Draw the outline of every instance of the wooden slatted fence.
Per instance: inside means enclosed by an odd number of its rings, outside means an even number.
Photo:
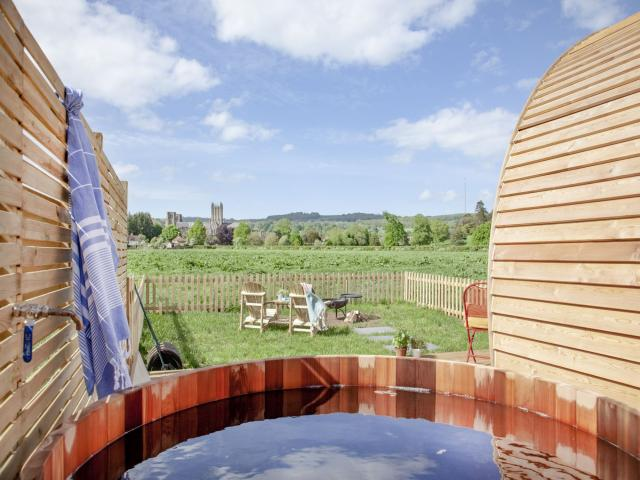
[[[151,312],[181,312],[204,311],[219,312],[238,307],[240,291],[244,282],[253,281],[263,285],[267,293],[267,298],[274,299],[280,289],[289,290],[294,284],[302,282],[311,283],[318,294],[324,298],[335,297],[343,293],[354,292],[362,294],[362,301],[375,303],[400,301],[404,298],[403,283],[403,272],[368,272],[366,273],[313,273],[309,274],[295,273],[253,274],[195,274],[173,275],[147,275],[142,291],[145,307]]]
[[[475,280],[469,278],[453,277],[425,273],[405,272],[404,300],[421,306],[440,311],[452,316],[460,318],[464,318],[464,309],[462,301],[462,295],[465,287]]]
[[[68,306],[72,301],[69,208],[69,193],[66,158],[66,112],[60,99],[64,97],[63,83],[25,25],[16,8],[10,0],[0,0],[0,478],[14,478],[25,460],[45,436],[64,420],[82,409],[91,401],[84,386],[75,326],[65,318],[51,317],[40,320],[35,324],[33,358],[29,364],[22,361],[22,324],[11,317],[14,303],[28,302],[59,307]],[[121,262],[117,272],[124,296],[126,283],[127,189],[118,178],[102,150],[102,136],[89,131],[99,166],[106,205]]]
[[[324,298],[335,297],[343,293],[354,292],[362,294],[362,302],[374,303],[406,301],[462,318],[463,310],[461,296],[465,286],[474,281],[470,279],[411,272],[370,272],[346,273],[313,273],[307,274],[287,273],[265,274],[193,274],[171,275],[148,275],[144,281],[135,280],[136,284],[142,285],[141,293],[146,309],[152,312],[220,312],[239,307],[239,296],[243,283],[247,281],[254,281],[262,284],[267,292],[267,298],[274,299],[281,288],[288,289],[296,283],[303,282],[311,283],[318,294]]]

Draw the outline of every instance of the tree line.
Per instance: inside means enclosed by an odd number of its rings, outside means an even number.
[[[488,245],[491,226],[491,214],[486,209],[483,202],[479,200],[473,214],[465,214],[452,226],[441,220],[429,218],[421,214],[414,216],[412,226],[409,230],[398,216],[388,212],[383,213],[384,223],[383,227],[368,227],[360,223],[354,223],[345,227],[333,226],[327,229],[322,229],[312,224],[300,227],[287,218],[282,218],[273,223],[265,230],[254,228],[247,222],[240,222],[233,231],[224,225],[213,235],[208,236],[204,224],[197,218],[188,231],[185,239],[189,245],[234,245],[238,247],[255,246],[275,247],[280,246],[382,246],[386,247],[403,246],[421,246],[433,244],[442,244],[467,245],[481,247]],[[179,230],[174,224],[163,227],[145,211],[129,215],[129,233],[133,235],[143,235],[150,245],[158,247],[172,241],[181,234]]]

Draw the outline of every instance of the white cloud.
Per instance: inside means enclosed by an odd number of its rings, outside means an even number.
[[[233,98],[227,102],[217,98],[210,113],[204,118],[203,123],[206,125],[211,126],[218,135],[220,140],[224,142],[233,142],[247,140],[256,140],[263,141],[272,138],[277,132],[277,130],[264,127],[258,124],[251,124],[239,119],[235,118],[230,111],[233,107],[241,105],[245,102],[240,98]]]
[[[516,87],[519,89],[526,90],[530,90],[536,85],[538,81],[538,77],[533,77],[531,78],[525,78],[521,79],[516,82]]]
[[[430,190],[426,189],[420,193],[419,198],[421,200],[428,200],[432,198],[432,194]]]
[[[166,122],[150,110],[145,108],[132,111],[128,113],[128,117],[129,123],[141,130],[156,132],[163,130],[166,126]]]
[[[139,168],[137,165],[130,163],[119,163],[117,162],[113,164],[113,168],[115,169],[116,173],[121,179],[124,177],[129,177],[139,172]]]
[[[443,193],[442,200],[445,202],[450,202],[457,198],[457,192],[453,190],[450,189]]]
[[[294,150],[294,145],[288,143],[282,146],[282,151],[286,153]]]
[[[492,47],[490,48],[481,50],[475,53],[471,63],[473,67],[480,71],[486,73],[493,73],[497,74],[501,73],[502,67],[502,61],[497,48]]]
[[[249,474],[245,469],[234,470],[229,467],[213,467],[211,471],[214,477],[232,480],[247,480],[258,477],[264,480],[293,480],[315,478],[320,478],[319,471],[323,478],[388,478],[392,479],[407,478],[418,478],[419,476],[434,475],[438,465],[435,461],[423,455],[414,455],[408,458],[400,454],[361,454],[360,457],[342,448],[325,446],[301,448],[280,456],[278,464],[261,470],[257,476],[252,470]],[[176,466],[163,470],[169,472],[168,476],[179,476]]]
[[[204,141],[197,139],[181,137],[170,135],[155,134],[117,130],[108,132],[104,132],[104,136],[109,139],[109,146],[111,146],[123,149],[142,148],[148,149],[149,144],[166,151],[183,152],[193,152],[217,155],[227,153],[236,147],[225,143],[218,143],[211,141]]]
[[[412,162],[414,156],[414,152],[410,150],[404,150],[399,152],[398,152],[389,157],[389,161],[393,163],[400,164],[408,164]]]
[[[579,27],[590,30],[598,30],[608,26],[620,20],[626,15],[623,8],[618,0],[561,0],[563,14],[572,20]]]
[[[298,0],[283,0],[266,2],[262,0],[211,0],[216,13],[216,34],[218,39],[227,42],[245,40],[269,47],[299,59],[319,61],[330,63],[356,63],[383,66],[396,61],[425,45],[439,33],[456,28],[475,13],[478,0],[416,0],[399,2],[395,0],[309,0],[302,2]]]
[[[208,68],[197,61],[180,55],[177,43],[173,38],[160,34],[155,28],[131,15],[121,13],[114,7],[105,3],[82,0],[67,0],[53,4],[48,0],[17,0],[17,5],[27,24],[66,84],[84,91],[89,99],[96,98],[130,112],[152,104],[165,97],[182,95],[197,91],[204,91],[218,84],[219,80]]]
[[[210,177],[211,180],[218,183],[238,183],[246,181],[252,181],[256,178],[254,175],[245,173],[225,173],[221,171],[216,171],[211,174]]]
[[[496,108],[482,112],[478,111],[469,104],[465,104],[461,107],[444,108],[431,115],[413,122],[403,118],[393,121],[390,126],[377,130],[374,134],[374,138],[395,145],[398,149],[423,150],[436,146],[445,150],[457,150],[470,157],[488,157],[497,156],[501,158],[505,151],[517,117],[515,114],[501,108]]]

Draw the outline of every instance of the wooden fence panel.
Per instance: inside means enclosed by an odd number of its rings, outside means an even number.
[[[245,281],[256,281],[262,284],[269,299],[276,298],[279,289],[289,290],[295,283],[304,282],[311,283],[318,294],[324,298],[336,297],[344,293],[359,293],[363,295],[362,299],[352,300],[354,304],[365,302],[370,303],[396,302],[405,301],[440,311],[459,318],[463,317],[462,293],[466,285],[471,283],[471,279],[410,272],[359,272],[355,273],[267,274],[222,274],[160,275],[147,276],[142,289],[147,310],[153,312],[222,312],[239,308],[239,293]]]
[[[63,83],[25,25],[11,0],[1,0],[0,5],[0,255],[2,259],[0,267],[0,408],[0,478],[15,478],[21,466],[38,444],[52,429],[91,401],[84,388],[75,328],[63,318],[51,317],[39,320],[35,325],[32,363],[23,363],[21,356],[23,324],[11,318],[13,304],[27,301],[49,306],[66,307],[72,303],[69,201],[69,191],[65,153],[66,112],[60,99],[65,97]],[[124,299],[126,295],[127,186],[118,178],[102,150],[102,136],[87,129],[98,161],[107,212],[120,259],[118,277]]]

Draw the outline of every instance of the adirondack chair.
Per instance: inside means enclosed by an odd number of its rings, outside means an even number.
[[[240,317],[240,329],[247,328],[253,328],[260,329],[261,334],[269,324],[277,319],[277,308],[274,302],[266,301],[266,292],[261,284],[254,282],[246,282],[243,286],[241,292]]]
[[[477,358],[482,358],[487,359],[487,356],[476,354],[473,348],[473,343],[477,332],[488,332],[487,295],[487,284],[483,280],[469,285],[464,289],[463,296],[465,327],[467,331],[468,342],[467,357],[467,363],[471,357],[477,364]]]
[[[312,337],[315,333],[315,328],[311,323],[309,318],[307,300],[302,285],[298,283],[291,288],[291,293],[289,294],[290,304],[289,333],[298,332],[302,332],[309,333]]]

